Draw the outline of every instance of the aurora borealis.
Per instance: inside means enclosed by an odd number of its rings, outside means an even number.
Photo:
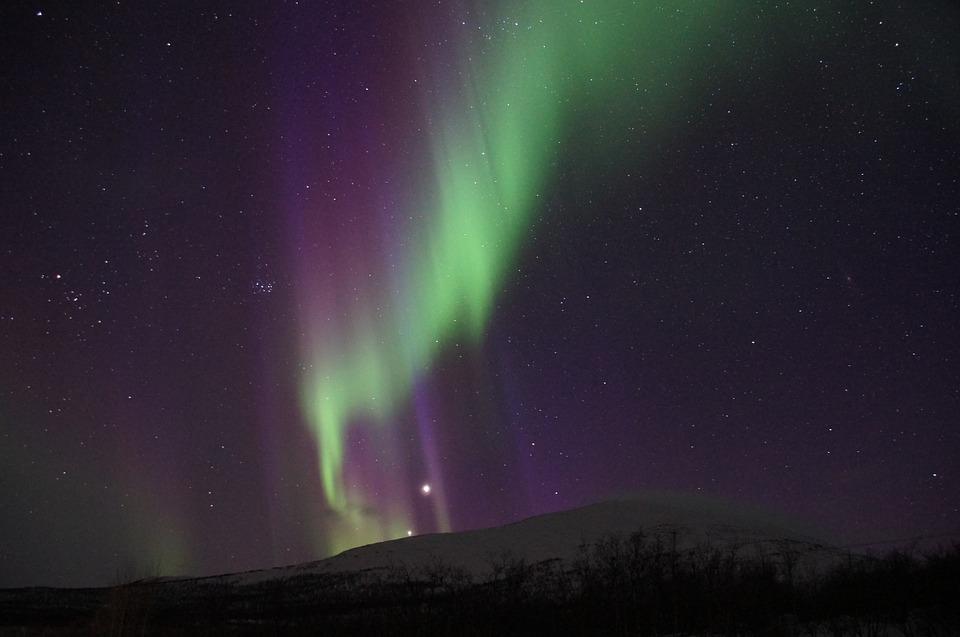
[[[529,228],[540,194],[549,188],[551,152],[575,117],[591,117],[601,101],[608,105],[604,119],[627,118],[642,104],[647,122],[683,88],[683,81],[659,86],[658,80],[677,75],[686,57],[697,54],[699,31],[711,18],[722,27],[721,12],[697,2],[679,3],[669,14],[652,4],[613,2],[560,6],[547,1],[505,6],[455,47],[460,57],[434,91],[443,107],[435,113],[429,108],[424,192],[416,192],[407,205],[420,212],[416,223],[387,228],[385,242],[394,234],[411,237],[387,272],[333,283],[336,300],[320,306],[307,305],[305,327],[314,338],[308,342],[302,402],[317,443],[325,503],[348,520],[343,539],[333,537],[336,550],[356,546],[358,538],[372,542],[401,536],[411,525],[403,494],[391,493],[377,501],[345,483],[344,448],[351,423],[369,421],[386,428],[444,348],[459,337],[474,345],[482,339],[495,296]],[[437,529],[450,530],[442,496],[435,496]],[[369,505],[377,512],[372,521],[362,521],[354,512]],[[307,302],[323,294],[306,276]],[[693,51],[674,51],[677,35],[682,35]],[[443,485],[438,465],[428,470],[432,484]],[[424,443],[430,445],[432,423],[421,422]],[[329,317],[346,304],[347,308],[330,326]],[[376,442],[377,448],[392,444],[388,435]],[[317,256],[307,253],[305,271]],[[505,25],[495,36],[480,36]],[[385,278],[385,287],[368,283]],[[653,96],[639,100],[630,93]]]
[[[7,6],[3,115],[0,319],[0,585],[105,583],[118,572],[213,573],[294,563],[384,539],[504,523],[634,490],[671,489],[720,495],[795,515],[856,541],[960,528],[958,453],[957,226],[960,91],[954,9],[945,2],[862,6],[631,0],[557,0],[351,3],[327,2],[122,5]]]

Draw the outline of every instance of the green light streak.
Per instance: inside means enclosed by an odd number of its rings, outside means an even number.
[[[416,380],[429,369],[442,347],[459,337],[479,342],[491,314],[495,296],[516,259],[519,248],[532,223],[562,139],[585,118],[608,123],[611,128],[642,120],[651,132],[691,87],[682,81],[684,68],[698,60],[705,30],[721,16],[719,3],[689,0],[664,4],[639,1],[530,0],[511,5],[467,46],[461,71],[462,85],[433,92],[447,96],[431,115],[430,144],[434,191],[421,196],[428,221],[406,254],[402,298],[381,295],[376,306],[369,302],[350,315],[350,329],[319,328],[322,336],[307,357],[311,370],[300,387],[304,409],[317,443],[324,498],[345,522],[331,532],[331,550],[382,539],[384,533],[403,534],[409,518],[409,503],[394,503],[379,525],[357,518],[370,503],[362,491],[345,484],[343,461],[347,427],[360,420],[386,424],[408,398]],[[598,142],[597,147],[577,149],[578,156],[615,149]]]

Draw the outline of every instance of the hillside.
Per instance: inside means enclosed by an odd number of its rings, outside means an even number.
[[[223,575],[143,580],[109,588],[67,589],[34,588],[0,590],[0,634],[87,635],[91,634],[186,635],[326,634],[394,635],[665,634],[855,634],[957,634],[960,548],[922,557],[897,552],[881,559],[844,553],[796,524],[715,500],[648,494],[543,515],[495,528],[412,537],[359,547],[325,559],[298,565]]]
[[[827,542],[799,526],[764,513],[712,499],[664,494],[647,495],[611,500],[574,509],[541,515],[499,527],[451,533],[415,536],[358,547],[326,559],[294,566],[223,576],[233,583],[248,583],[307,574],[325,574],[397,568],[402,565],[414,570],[431,567],[439,563],[465,570],[471,576],[481,579],[489,575],[493,566],[504,559],[520,560],[530,565],[556,559],[568,562],[577,556],[579,548],[609,536],[626,537],[638,531],[650,538],[657,537],[680,552],[704,545],[734,549],[746,556],[777,553],[788,545],[808,556],[808,562],[820,561],[834,553]]]

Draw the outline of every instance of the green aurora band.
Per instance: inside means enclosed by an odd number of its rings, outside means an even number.
[[[329,333],[307,353],[307,374],[301,385],[302,407],[317,444],[323,495],[340,522],[324,526],[324,549],[330,552],[406,534],[410,519],[410,500],[374,503],[344,479],[345,442],[350,425],[359,421],[388,426],[398,410],[408,405],[415,382],[428,373],[439,352],[457,338],[477,344],[490,317],[495,295],[513,266],[551,179],[551,167],[564,140],[582,130],[581,122],[599,122],[608,128],[635,129],[637,137],[651,135],[668,122],[684,117],[683,100],[692,90],[689,68],[708,55],[710,37],[727,23],[731,9],[721,2],[697,0],[664,3],[641,0],[531,0],[507,4],[485,30],[471,30],[473,41],[463,43],[459,86],[441,86],[442,106],[429,114],[432,192],[419,194],[427,225],[413,230],[399,278],[405,289],[401,298],[381,295],[349,315],[348,327]],[[589,166],[590,154],[617,152],[603,144],[578,142],[577,154]],[[443,501],[435,502],[439,530],[449,528]],[[362,512],[374,507],[378,519],[372,523]]]

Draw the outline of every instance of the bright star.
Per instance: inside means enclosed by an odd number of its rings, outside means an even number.
[[[431,492],[431,486],[428,484],[423,484],[421,488],[422,493],[425,495],[429,495]]]

